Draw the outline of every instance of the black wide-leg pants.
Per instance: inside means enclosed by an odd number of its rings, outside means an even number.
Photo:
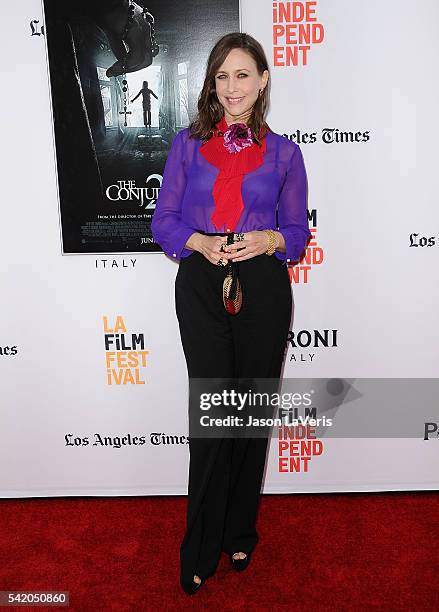
[[[176,311],[189,378],[280,378],[292,310],[292,292],[287,267],[274,256],[261,255],[239,262],[239,276],[243,292],[242,308],[238,314],[231,315],[226,312],[222,300],[222,287],[226,269],[211,263],[199,252],[195,251],[181,260],[175,282]],[[247,553],[254,549],[258,540],[256,518],[266,457],[268,438],[202,438],[189,436],[189,448],[190,456],[186,531],[180,548],[181,580],[191,581],[195,574],[205,578],[213,574],[223,551],[230,554],[241,551]]]

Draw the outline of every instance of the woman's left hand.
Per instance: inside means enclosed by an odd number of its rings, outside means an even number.
[[[242,261],[264,253],[268,250],[269,241],[268,234],[261,230],[257,230],[244,233],[244,239],[224,248],[225,251],[234,255],[231,259],[236,262]]]

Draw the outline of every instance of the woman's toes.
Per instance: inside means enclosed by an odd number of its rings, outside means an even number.
[[[234,559],[245,559],[247,555],[246,554],[242,552],[237,552],[239,553],[234,553],[233,556]]]

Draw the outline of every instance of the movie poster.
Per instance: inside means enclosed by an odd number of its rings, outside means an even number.
[[[43,0],[56,154],[62,247],[63,253],[120,253],[162,251],[152,238],[150,226],[168,152],[175,134],[188,125],[196,113],[198,96],[202,86],[208,55],[214,43],[225,33],[240,30],[239,0],[54,0]]]

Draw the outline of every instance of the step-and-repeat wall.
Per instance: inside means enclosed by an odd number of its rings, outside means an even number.
[[[439,488],[437,395],[433,386],[438,373],[437,277],[439,245],[437,77],[439,4],[434,0],[423,0],[421,10],[408,0],[320,0],[316,2],[185,0],[64,2],[60,0],[29,1],[2,5],[3,47],[2,141],[0,378],[1,460],[0,493],[2,497],[105,495],[186,494],[188,465],[187,420],[188,377],[175,313],[174,284],[178,263],[163,254],[151,238],[150,224],[168,150],[176,132],[187,126],[195,113],[208,53],[221,34],[240,30],[255,36],[265,48],[271,71],[271,104],[267,120],[273,130],[300,145],[307,167],[309,224],[313,235],[302,260],[289,267],[295,312],[286,342],[284,380],[301,379],[343,398],[325,413],[335,422],[351,424],[334,435],[328,425],[320,434],[309,423],[270,440],[264,493],[433,489]]]

